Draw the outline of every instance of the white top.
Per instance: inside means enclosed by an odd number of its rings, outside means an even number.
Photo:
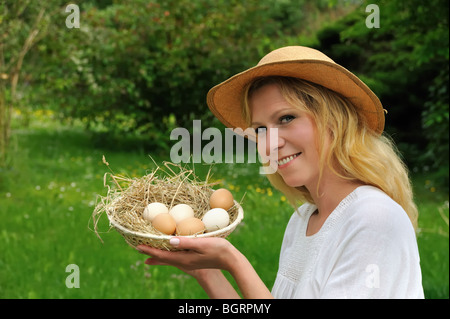
[[[424,298],[418,249],[414,230],[405,210],[379,189],[371,186],[361,186],[348,195],[329,216],[318,232],[311,236],[305,236],[309,217],[318,207],[308,203],[304,204],[292,215],[285,232],[280,254],[279,268],[272,292],[274,298]]]

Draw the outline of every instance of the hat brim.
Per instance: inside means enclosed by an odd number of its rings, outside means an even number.
[[[384,129],[385,124],[383,107],[377,96],[357,77],[345,68],[332,62],[310,59],[312,60],[300,60],[276,62],[256,66],[244,71],[213,87],[207,94],[207,104],[214,115],[225,125],[230,128],[242,128],[244,131],[248,126],[243,119],[242,110],[242,105],[244,90],[247,84],[259,77],[274,76],[280,76],[293,77],[306,80],[320,85],[339,93],[350,101],[358,111],[362,113],[367,125],[377,134],[381,134]]]

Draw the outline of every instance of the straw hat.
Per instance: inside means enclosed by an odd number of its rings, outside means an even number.
[[[368,126],[379,135],[384,130],[384,110],[381,103],[375,94],[356,76],[321,52],[311,48],[300,46],[288,46],[272,51],[261,59],[257,65],[228,79],[212,88],[207,95],[207,102],[210,109],[217,118],[228,127],[245,129],[247,127],[241,112],[244,90],[247,84],[257,78],[267,76],[283,76],[299,78],[318,84],[339,93],[348,99],[364,117]]]

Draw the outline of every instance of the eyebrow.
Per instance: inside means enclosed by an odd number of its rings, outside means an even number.
[[[288,108],[284,108],[274,112],[270,117],[270,121],[271,119],[272,121],[278,117],[278,114],[283,112],[287,110],[291,110],[294,108],[290,107],[286,107]],[[262,123],[258,122],[253,122],[252,121],[251,126],[258,125],[263,125]]]

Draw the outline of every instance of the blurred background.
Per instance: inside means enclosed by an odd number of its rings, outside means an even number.
[[[393,137],[411,172],[420,213],[418,237],[426,298],[448,298],[449,257],[448,253],[449,73],[449,5],[447,0],[350,1],[330,0],[228,0],[168,0],[164,1],[134,0],[35,1],[29,0],[0,0],[0,298],[206,298],[194,280],[171,268],[149,268],[142,263],[143,258],[127,246],[117,233],[106,232],[103,245],[89,228],[89,219],[99,194],[104,195],[103,176],[107,169],[100,160],[104,154],[115,172],[137,177],[143,175],[154,165],[148,155],[159,161],[168,160],[171,146],[170,133],[177,126],[191,130],[193,119],[202,119],[202,127],[225,127],[208,111],[205,94],[213,86],[233,75],[257,64],[260,58],[272,50],[286,45],[302,45],[316,48],[360,77],[378,95],[386,110],[386,132]],[[257,164],[216,164],[214,168],[215,178],[239,198],[245,194],[246,223],[229,238],[250,260],[270,288],[275,278],[281,241],[285,226],[293,210],[259,173]],[[67,264],[79,264],[81,288],[69,288],[65,285]],[[371,3],[379,7],[379,28],[370,28],[366,22],[374,12],[365,10]],[[197,172],[202,177],[209,168],[198,164]]]

